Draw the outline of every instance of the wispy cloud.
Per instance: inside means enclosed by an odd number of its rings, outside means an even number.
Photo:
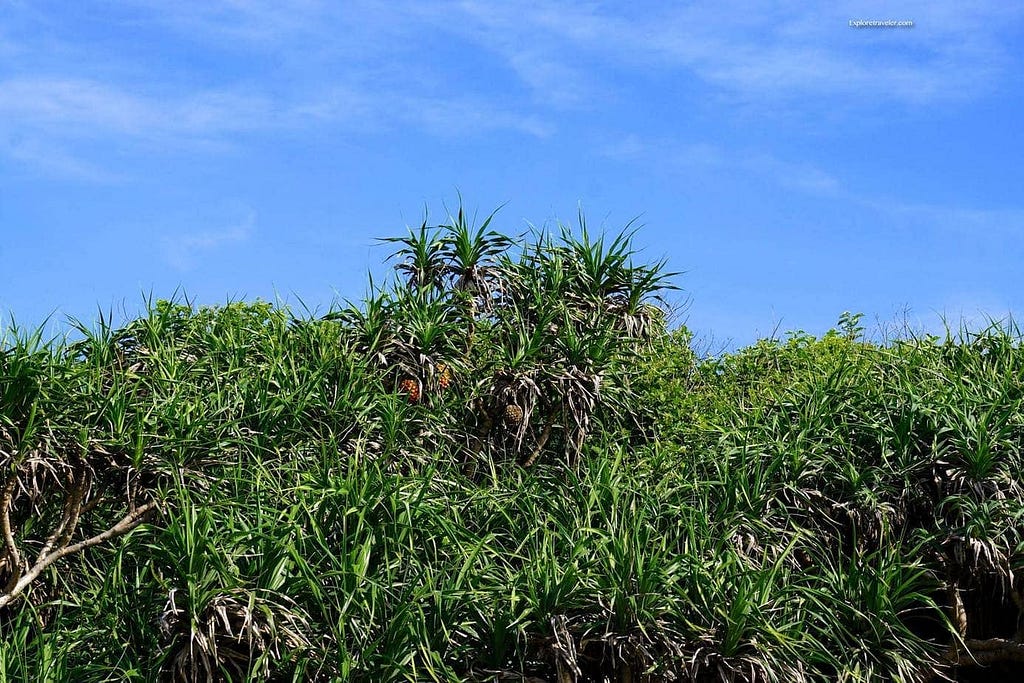
[[[535,137],[545,137],[553,133],[553,127],[544,117],[523,112],[511,107],[501,106],[484,97],[458,94],[447,96],[428,93],[408,93],[386,90],[375,92],[347,86],[331,89],[297,105],[290,114],[293,124],[305,117],[319,125],[338,125],[353,130],[386,130],[409,126],[443,137],[511,130]]]
[[[629,6],[628,14],[598,3],[560,3],[541,6],[527,2],[506,2],[497,10],[490,3],[468,0],[457,7],[471,21],[453,22],[465,36],[482,35],[481,44],[503,54],[528,83],[534,80],[543,88],[552,84],[532,74],[555,73],[584,73],[585,58],[596,59],[629,70],[656,68],[686,72],[740,100],[801,98],[811,95],[828,98],[855,99],[863,103],[897,101],[916,104],[968,98],[991,89],[1000,78],[1012,75],[1006,33],[1024,17],[1024,11],[996,1],[954,5],[929,2],[902,3],[898,9],[882,3],[847,2],[813,6],[783,2],[759,5],[755,13],[747,3],[725,1],[649,6]],[[849,28],[848,21],[857,18],[890,18],[898,10],[900,17],[916,22],[914,28],[902,30],[858,30]]]
[[[444,72],[434,72],[415,45],[422,40],[422,24],[413,11],[403,18],[401,7],[385,13],[372,3],[354,2],[342,6],[315,0],[212,0],[201,2],[162,3],[135,0],[109,10],[115,23],[130,25],[168,46],[240,60],[243,65],[272,60],[278,67],[255,77],[248,65],[231,74],[176,73],[152,67],[79,42],[74,34],[57,30],[39,31],[41,21],[49,26],[51,20],[28,7],[8,7],[20,29],[14,39],[0,31],[0,49],[18,39],[24,58],[0,65],[0,130],[10,138],[34,141],[31,145],[0,144],[0,154],[44,172],[79,179],[116,176],[96,156],[97,141],[107,149],[119,148],[159,153],[189,149],[208,151],[240,145],[261,135],[300,132],[316,128],[344,135],[412,129],[440,136],[510,131],[534,137],[547,136],[553,129],[543,116],[521,105],[469,88],[453,87]],[[60,60],[58,70],[38,57],[59,48],[77,58]]]
[[[545,137],[553,133],[553,126],[540,116],[518,113],[514,110],[501,107],[485,99],[476,97],[430,97],[397,95],[388,99],[395,107],[393,113],[397,118],[422,127],[436,135],[447,136],[459,136],[469,133],[477,133],[498,130],[513,130],[535,137]]]
[[[815,195],[832,196],[838,195],[842,189],[840,181],[832,174],[812,164],[784,161],[767,154],[756,154],[740,159],[739,166],[763,176],[772,178],[781,185]]]
[[[204,255],[221,250],[227,247],[247,242],[252,235],[256,224],[257,216],[255,211],[249,209],[246,214],[239,222],[222,229],[197,233],[183,234],[165,237],[161,241],[161,246],[166,261],[174,268],[184,271],[192,269]]]
[[[34,145],[0,146],[11,158],[60,175],[112,179],[117,175],[87,160],[86,153],[76,153],[77,142],[111,137],[144,142],[159,148],[180,149],[181,145],[205,146],[229,143],[244,134],[302,129],[311,126],[332,127],[350,131],[387,130],[409,125],[435,135],[463,135],[509,130],[536,137],[548,136],[553,129],[542,117],[500,107],[483,98],[470,96],[443,97],[431,94],[362,91],[349,87],[333,87],[308,99],[275,100],[259,93],[236,90],[157,94],[135,92],[106,83],[79,79],[19,79],[0,80],[0,122],[20,137],[35,139]]]
[[[413,15],[434,30],[452,33],[483,52],[496,54],[532,95],[534,104],[548,108],[590,108],[613,94],[611,89],[594,76],[594,70],[588,58],[596,55],[593,51],[569,57],[565,54],[562,32],[573,28],[576,24],[556,28],[548,25],[548,18],[563,19],[556,9],[553,17],[544,9],[535,5],[524,6],[520,3],[490,3],[464,0],[456,3],[441,3],[419,8]],[[575,20],[579,18],[574,15],[563,18]]]
[[[124,178],[120,174],[113,172],[68,153],[67,151],[31,137],[19,136],[0,143],[0,154],[39,170],[48,175],[53,175],[91,183],[110,184],[121,182]]]
[[[0,125],[7,134],[8,140],[0,143],[0,152],[12,159],[50,174],[80,180],[112,182],[125,178],[123,174],[105,166],[111,162],[108,154],[104,161],[93,160],[98,142],[108,150],[126,147],[139,149],[140,143],[151,151],[208,148],[223,144],[238,134],[281,127],[284,117],[273,102],[258,94],[237,90],[216,90],[182,93],[147,92],[89,79],[15,77],[0,81]]]
[[[308,34],[315,34],[326,29],[332,4],[318,0],[181,0],[171,3],[154,0],[128,0],[127,4],[143,10],[147,20],[161,22],[182,33],[203,39],[214,38],[238,43],[261,44],[281,43]]]
[[[814,164],[784,160],[765,152],[738,151],[707,143],[684,143],[669,139],[646,140],[633,133],[598,150],[607,157],[627,162],[635,162],[648,165],[659,159],[671,166],[690,169],[718,169],[745,172],[770,181],[783,187],[818,196],[839,196],[842,192],[842,184],[837,177]]]
[[[87,137],[102,133],[115,133],[131,137],[208,136],[272,126],[279,117],[271,102],[261,96],[240,91],[220,90],[187,93],[182,95],[136,92],[107,83],[84,79],[27,78],[23,77],[0,81],[0,116],[8,125],[57,132],[66,137]]]
[[[898,196],[885,196],[854,191],[835,172],[811,163],[777,157],[769,153],[730,149],[714,144],[666,139],[646,139],[635,133],[631,133],[599,149],[600,153],[610,158],[647,167],[658,162],[670,168],[694,170],[715,169],[748,173],[785,189],[809,196],[828,198],[843,202],[854,210],[867,211],[878,216],[895,229],[937,231],[987,238],[1024,237],[1024,208],[1014,207],[994,208],[935,202],[912,202]]]
[[[900,224],[923,225],[933,229],[963,233],[981,238],[997,236],[1012,236],[1024,238],[1024,208],[978,208],[936,203],[908,202],[895,198],[859,197],[859,201],[863,206],[885,214]]]
[[[361,0],[341,4],[317,0],[183,0],[174,3],[132,0],[107,11],[165,46],[230,60],[231,67],[219,73],[169,73],[80,42],[72,32],[47,32],[46,50],[34,30],[40,13],[18,5],[6,11],[22,14],[20,33],[0,32],[0,50],[15,49],[25,58],[0,64],[0,125],[7,133],[38,141],[34,153],[1,146],[8,157],[56,173],[86,178],[88,167],[101,165],[77,142],[102,138],[150,143],[160,150],[189,145],[230,146],[250,134],[301,130],[314,126],[342,133],[412,129],[439,136],[509,131],[533,137],[551,136],[561,110],[597,111],[605,102],[628,101],[630,82],[653,71],[695,97],[716,96],[760,110],[798,111],[808,116],[899,102],[911,106],[966,99],[990,92],[1014,71],[1006,34],[1024,18],[1024,10],[991,1],[956,6],[917,0],[901,4],[899,14],[916,22],[912,30],[855,30],[846,24],[852,18],[888,18],[894,9],[882,3],[843,2],[809,8],[790,2],[772,2],[753,11],[738,1],[618,6],[613,3],[454,0],[432,3],[398,0],[387,5]],[[835,192],[834,180],[810,168],[752,154],[723,160],[822,193]],[[77,61],[63,59],[60,72],[37,59],[60,41],[73,45]],[[453,61],[433,58],[436,45],[450,45],[466,58]],[[506,68],[483,80],[473,67],[484,59]],[[707,156],[706,148],[682,151]]]

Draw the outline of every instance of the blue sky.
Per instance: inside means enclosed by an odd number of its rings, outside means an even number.
[[[0,315],[33,326],[50,313],[95,319],[98,308],[137,311],[148,292],[160,299],[182,289],[201,303],[278,296],[325,310],[335,297],[358,298],[388,251],[372,242],[421,221],[425,207],[438,222],[462,193],[467,207],[485,215],[505,201],[497,222],[507,231],[573,219],[581,204],[591,225],[617,229],[639,216],[638,242],[652,259],[666,256],[688,298],[687,323],[703,337],[734,345],[795,328],[821,334],[846,310],[935,329],[939,317],[1001,317],[1024,308],[1020,274],[1024,258],[1024,10],[1014,2],[903,2],[765,3],[755,12],[746,2],[597,3],[257,0],[0,1]],[[851,28],[853,19],[912,20],[913,28]]]

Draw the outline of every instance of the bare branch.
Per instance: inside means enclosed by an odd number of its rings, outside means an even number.
[[[956,628],[961,639],[966,638],[968,629],[967,616],[963,602],[960,596],[960,590],[954,585],[949,588],[948,592],[951,600],[951,613],[950,618],[952,623]]]
[[[17,472],[14,472],[8,479],[0,496],[0,530],[3,534],[5,549],[5,558],[11,568],[12,576],[6,590],[10,590],[20,579],[22,571],[22,560],[15,541],[10,521],[10,510],[13,500],[13,494],[17,481]]]
[[[151,501],[146,504],[132,510],[116,524],[102,533],[74,544],[58,548],[44,557],[40,557],[28,572],[17,581],[14,586],[10,588],[0,595],[0,608],[4,607],[18,597],[41,572],[59,559],[127,533],[143,522],[147,514],[157,506],[157,501]]]
[[[535,448],[527,460],[523,464],[524,469],[532,466],[541,454],[550,436],[556,421],[556,415],[552,413],[544,427],[542,432],[537,441]]]
[[[988,639],[969,639],[964,641],[964,648],[950,652],[945,659],[950,663],[960,665],[985,665],[1000,662],[1024,662],[1024,643],[1004,638],[990,638]]]
[[[81,513],[81,503],[88,487],[88,474],[83,467],[79,472],[79,476],[75,476],[73,480],[73,488],[68,494],[64,504],[60,522],[46,540],[37,557],[36,563],[50,553],[51,549],[55,546],[64,546],[73,534],[79,517]]]

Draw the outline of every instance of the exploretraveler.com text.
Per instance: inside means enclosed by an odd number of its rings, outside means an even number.
[[[866,20],[850,19],[849,26],[855,28],[912,28],[915,23],[911,20]]]

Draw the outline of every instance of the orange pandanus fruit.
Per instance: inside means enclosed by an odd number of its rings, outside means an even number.
[[[406,378],[401,381],[399,385],[399,390],[404,393],[407,394],[409,402],[415,403],[419,401],[420,397],[420,387],[418,382],[414,379],[410,378]]]
[[[453,380],[452,370],[447,365],[442,363],[437,366],[438,386],[442,389],[447,389],[451,384]]]

